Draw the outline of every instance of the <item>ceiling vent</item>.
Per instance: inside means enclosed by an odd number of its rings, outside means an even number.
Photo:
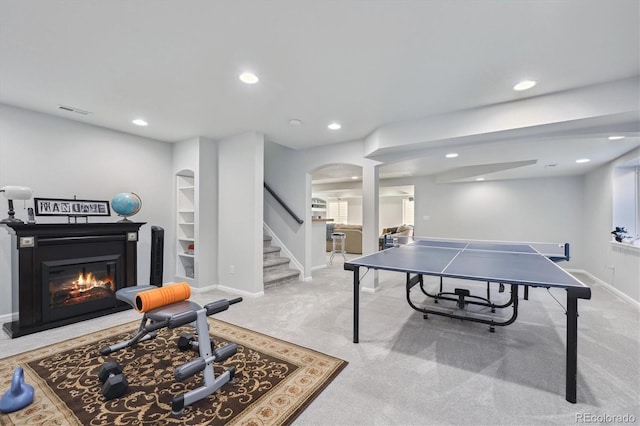
[[[58,105],[58,108],[62,110],[70,112],[74,112],[83,115],[87,115],[91,114],[91,112],[77,108],[63,105]]]

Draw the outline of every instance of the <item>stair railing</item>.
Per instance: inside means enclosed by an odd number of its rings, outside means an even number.
[[[297,223],[302,224],[304,223],[304,221],[296,215],[286,203],[268,186],[266,182],[264,182],[264,187],[273,197],[293,218]]]

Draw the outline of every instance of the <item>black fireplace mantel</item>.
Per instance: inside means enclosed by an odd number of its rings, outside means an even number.
[[[128,309],[128,305],[115,300],[113,308],[88,313],[72,318],[50,322],[43,321],[43,309],[42,261],[49,256],[64,256],[65,250],[75,247],[95,247],[98,252],[118,251],[121,255],[123,262],[123,277],[125,286],[137,285],[137,251],[138,231],[145,222],[113,222],[107,223],[57,224],[37,224],[15,223],[4,224],[11,235],[12,293],[12,312],[18,312],[18,320],[3,324],[4,329],[12,338]]]
[[[4,225],[11,229],[8,231],[19,236],[34,235],[39,237],[84,236],[99,234],[110,235],[117,235],[126,232],[138,232],[139,228],[147,222],[129,222],[89,223],[75,223],[71,224],[67,223],[35,224],[23,223],[4,223]]]

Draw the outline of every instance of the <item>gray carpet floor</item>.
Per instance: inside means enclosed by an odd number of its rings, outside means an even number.
[[[335,260],[332,266],[314,271],[312,281],[294,283],[268,289],[263,297],[245,297],[243,302],[218,315],[220,319],[344,359],[350,364],[295,421],[299,425],[515,425],[625,423],[640,423],[640,311],[637,306],[626,302],[584,275],[577,276],[592,287],[592,300],[579,302],[578,380],[577,403],[572,405],[564,399],[566,325],[563,307],[544,289],[531,289],[529,301],[521,301],[518,321],[509,327],[498,327],[490,334],[486,325],[433,316],[426,320],[406,304],[403,274],[380,271],[380,288],[376,293],[361,292],[360,343],[352,344],[352,273],[342,269],[342,259]],[[0,337],[0,358],[140,318],[136,312],[129,311],[11,340],[3,333]],[[202,304],[232,295],[217,290],[193,294],[191,299]],[[552,294],[564,304],[565,296],[562,290],[551,290]],[[0,389],[8,388],[11,378],[0,378]],[[499,294],[495,285],[492,298],[507,298],[507,292]],[[428,284],[434,289],[438,284],[433,278]]]

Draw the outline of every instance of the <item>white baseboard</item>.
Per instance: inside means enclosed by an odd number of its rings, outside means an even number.
[[[588,276],[588,277],[596,282],[603,287],[608,291],[614,295],[633,305],[640,310],[640,302],[632,298],[625,293],[616,288],[609,284],[603,281],[589,272],[585,270],[579,269],[566,269],[567,272],[574,272],[581,273]]]
[[[281,251],[284,255],[286,257],[290,259],[290,264],[293,268],[298,270],[303,280],[306,280],[307,277],[304,277],[304,268],[300,262],[297,259],[287,248],[266,223],[264,223],[263,226],[265,231],[272,239],[278,247],[280,247]]]
[[[219,285],[213,286],[218,290],[231,293],[242,296],[253,297],[257,297],[264,296],[264,291],[256,292],[254,293],[241,290],[221,285]]]
[[[209,285],[211,286],[201,287],[191,287],[191,291],[194,293],[202,293],[207,291],[214,290],[218,288],[218,285]]]
[[[191,289],[193,293],[201,293],[213,290],[217,290],[229,293],[236,295],[251,297],[257,297],[265,295],[263,291],[254,293],[245,291],[230,287],[216,284],[210,286],[197,288],[193,286]]]
[[[18,315],[17,311],[12,313],[0,315],[0,323],[3,324],[9,322],[17,321],[18,319]]]

